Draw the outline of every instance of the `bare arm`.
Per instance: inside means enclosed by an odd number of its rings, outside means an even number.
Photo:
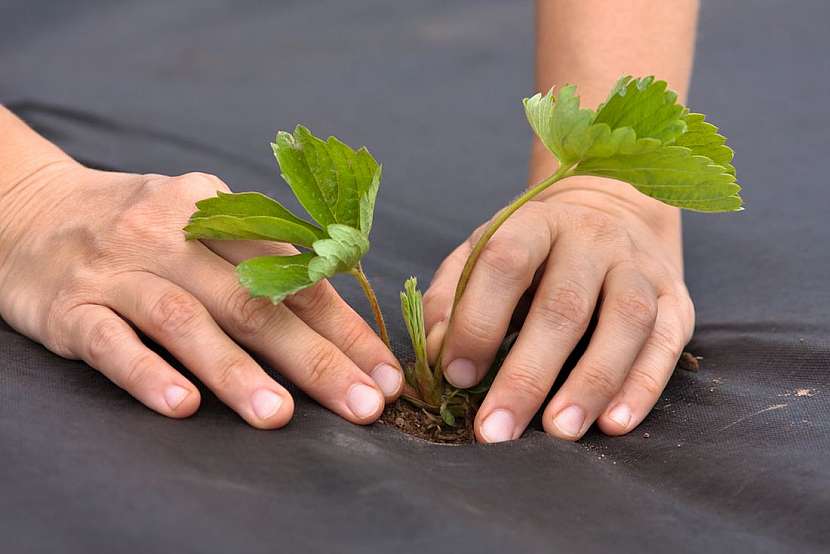
[[[520,208],[489,240],[448,329],[448,317],[455,286],[478,233],[474,233],[441,264],[425,297],[425,315],[432,352],[447,334],[443,360],[447,380],[460,387],[470,387],[482,379],[505,333],[515,307],[525,292],[533,292],[533,303],[517,340],[476,416],[475,429],[479,441],[494,442],[518,438],[543,403],[563,365],[587,329],[596,310],[599,320],[585,353],[543,412],[543,426],[551,435],[570,440],[579,439],[595,421],[607,434],[624,434],[635,428],[646,416],[661,393],[694,326],[694,310],[683,280],[679,211],[641,194],[628,185],[602,178],[569,178]],[[603,100],[620,75],[657,75],[685,98],[691,66],[698,2],[681,0],[675,2],[576,0],[538,0],[537,5],[537,88],[541,91],[568,83],[577,85],[584,106],[593,107]],[[555,159],[536,141],[530,160],[530,183],[537,183],[555,171]]]

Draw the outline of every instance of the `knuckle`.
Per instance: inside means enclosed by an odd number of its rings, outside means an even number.
[[[629,376],[629,378],[634,385],[647,393],[650,397],[655,398],[661,394],[664,388],[664,382],[655,377],[653,374],[645,370],[634,368]]]
[[[333,306],[333,291],[329,282],[324,280],[289,297],[288,301],[293,309],[301,313],[310,319],[320,318]]]
[[[685,346],[685,342],[677,331],[668,327],[667,325],[656,325],[649,339],[649,345],[669,357],[675,360],[679,358]]]
[[[605,240],[615,238],[619,235],[619,227],[615,220],[609,215],[598,211],[585,211],[578,213],[575,217],[575,225],[581,234],[589,236],[596,240]]]
[[[155,367],[155,359],[150,353],[141,354],[131,362],[128,367],[124,377],[123,387],[129,390],[135,390],[152,377]]]
[[[617,391],[620,384],[613,368],[609,365],[603,362],[596,360],[591,360],[583,367],[579,377],[584,384],[586,389],[603,398],[611,398]]]
[[[628,324],[636,327],[640,329],[652,329],[657,316],[657,303],[655,298],[651,295],[647,294],[640,290],[633,289],[624,292],[617,297],[613,303],[613,308],[616,314]]]
[[[224,192],[230,192],[229,187],[221,179],[214,175],[201,172],[189,172],[178,177],[177,179],[182,186],[187,189],[203,190],[213,192],[220,190]]]
[[[545,379],[544,379],[542,370],[536,367],[513,365],[510,369],[507,379],[508,386],[522,397],[541,400],[545,398],[550,390]]]
[[[556,287],[548,294],[541,294],[534,300],[533,309],[546,325],[558,332],[565,331],[582,331],[588,327],[592,314],[592,303],[588,298],[587,292],[573,282]]]
[[[692,334],[693,334],[696,321],[696,309],[693,301],[689,295],[686,293],[681,301],[681,310],[685,317],[684,320],[686,324],[686,341],[691,340]]]
[[[247,357],[238,353],[232,353],[226,357],[220,362],[212,380],[213,387],[222,391],[229,391],[236,385],[242,381],[242,378],[250,368],[250,363]]]
[[[459,314],[457,327],[460,341],[475,348],[482,345],[490,344],[501,335],[498,323],[486,314],[474,309],[468,308],[463,314]]]
[[[338,345],[345,354],[349,357],[363,344],[369,344],[374,339],[375,335],[371,329],[361,321],[356,321],[352,322],[348,322],[343,325],[342,334],[338,341]]]
[[[244,289],[235,287],[226,303],[225,313],[229,315],[231,328],[238,334],[245,336],[255,336],[263,332],[274,320],[279,310],[268,299],[253,297]]]
[[[198,320],[201,312],[197,303],[189,294],[178,290],[168,290],[157,299],[150,309],[148,317],[150,328],[161,335],[186,334]]]
[[[308,387],[315,389],[326,386],[326,381],[331,378],[333,372],[337,370],[338,357],[336,352],[333,348],[326,346],[319,346],[314,348],[309,352],[305,361],[305,370],[306,376],[305,381]]]
[[[124,339],[124,329],[122,324],[117,320],[110,318],[100,320],[91,326],[86,341],[87,359],[94,365],[113,352],[117,349],[119,344]]]
[[[536,268],[531,266],[533,262],[529,248],[520,247],[521,241],[514,241],[503,238],[491,238],[482,252],[479,261],[486,266],[491,273],[510,283],[518,283],[529,282]]]
[[[528,202],[520,208],[519,212],[529,217],[547,220],[550,216],[550,207],[545,202],[535,199]]]

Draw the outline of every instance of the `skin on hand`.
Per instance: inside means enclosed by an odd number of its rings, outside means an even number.
[[[438,269],[424,298],[429,350],[433,358],[446,334],[443,366],[447,380],[457,387],[468,388],[482,380],[506,332],[516,305],[528,289],[533,293],[531,307],[515,345],[504,362],[477,415],[474,428],[479,441],[496,442],[518,438],[547,397],[561,368],[587,329],[596,309],[598,323],[584,354],[544,410],[543,425],[549,434],[572,441],[580,438],[595,421],[606,434],[617,435],[631,431],[644,419],[660,396],[693,329],[695,312],[683,279],[678,253],[679,233],[676,217],[657,215],[664,207],[652,199],[641,200],[629,185],[585,178],[523,206],[500,228],[486,246],[448,329],[447,323],[455,287],[464,264],[483,226],[451,254]],[[610,187],[622,189],[619,194],[607,193]]]
[[[253,351],[323,405],[352,423],[367,424],[379,418],[385,402],[397,398],[404,383],[399,363],[366,322],[340,298],[328,282],[322,282],[275,306],[266,299],[253,299],[239,283],[233,265],[252,256],[292,253],[292,247],[258,242],[185,241],[183,230],[196,201],[230,189],[215,176],[197,173],[173,177],[105,172],[88,169],[65,157],[61,161],[49,163],[0,195],[0,315],[13,327],[63,357],[84,360],[151,409],[170,417],[186,417],[197,411],[201,395],[195,385],[140,341],[136,328],[164,347],[245,421],[257,428],[280,428],[291,419],[294,407],[290,394],[261,368],[243,347]]]
[[[528,290],[534,293],[530,311],[518,338],[478,412],[474,427],[479,441],[494,442],[518,438],[546,398],[565,361],[586,330],[595,310],[599,321],[584,355],[545,409],[542,423],[548,433],[569,440],[578,439],[596,421],[602,431],[614,435],[630,432],[644,419],[660,395],[694,327],[694,310],[683,280],[679,211],[647,197],[626,184],[595,178],[568,178],[520,209],[496,232],[483,251],[449,329],[446,325],[456,284],[477,233],[456,249],[442,264],[424,298],[429,350],[433,358],[448,333],[442,361],[449,382],[465,388],[481,380],[503,338],[518,299]],[[601,0],[536,0],[536,90],[546,92],[554,85],[577,84],[583,107],[597,107],[620,75],[655,75],[667,81],[684,102],[690,76],[698,6],[697,0],[680,0],[664,3],[636,0],[611,5]],[[534,140],[529,183],[536,184],[556,171],[556,161],[538,140]]]

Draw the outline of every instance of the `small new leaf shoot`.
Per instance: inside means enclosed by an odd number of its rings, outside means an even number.
[[[440,403],[441,393],[440,389],[441,381],[436,379],[429,366],[426,345],[426,333],[424,325],[423,306],[423,300],[421,292],[417,288],[417,280],[414,276],[405,281],[404,290],[400,295],[402,315],[411,341],[416,360],[415,367],[410,374],[415,382],[408,383],[419,391],[425,401],[436,407]]]

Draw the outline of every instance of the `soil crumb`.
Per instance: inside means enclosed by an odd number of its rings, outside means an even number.
[[[473,418],[458,419],[454,428],[441,421],[441,417],[414,406],[406,401],[399,400],[387,407],[379,420],[381,424],[392,426],[409,435],[431,442],[441,444],[473,444],[475,440],[472,424]]]
[[[700,369],[700,360],[702,360],[702,357],[696,356],[686,351],[684,351],[681,355],[680,359],[678,360],[677,367],[683,370],[693,372],[698,372]]]

